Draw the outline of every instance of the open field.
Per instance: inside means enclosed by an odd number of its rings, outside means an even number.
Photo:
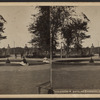
[[[49,64],[45,64],[43,65],[26,66],[0,66],[0,94],[36,94],[38,93],[38,89],[37,87],[38,85],[46,82],[49,81],[50,74],[48,73],[50,72],[49,67],[50,67]]]
[[[95,65],[97,66],[93,65],[69,65],[63,64],[65,65],[61,64],[53,64],[53,88],[56,89],[100,89],[100,65]]]

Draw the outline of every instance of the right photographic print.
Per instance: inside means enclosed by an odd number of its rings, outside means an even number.
[[[54,91],[54,94],[99,94],[100,92],[100,6],[50,6],[50,23],[51,45],[50,44],[51,50],[51,55],[50,53],[51,58],[52,74],[51,81],[52,79],[52,87]]]

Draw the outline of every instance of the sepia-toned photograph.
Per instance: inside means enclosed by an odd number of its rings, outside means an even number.
[[[0,94],[36,94],[40,93],[40,88],[43,86],[45,89],[46,87],[44,87],[45,84],[50,85],[50,69],[49,58],[50,52],[49,54],[50,46],[50,41],[49,22],[49,15],[48,8],[46,12],[46,7],[30,6],[3,6],[1,7],[0,8],[0,45],[1,43],[0,50]],[[49,85],[48,88],[41,91],[41,93],[48,93]]]
[[[70,6],[64,7],[59,6],[61,7],[56,7],[52,10],[56,13],[52,13],[51,15],[57,15],[57,17],[58,18],[52,17],[56,19],[53,22],[54,25],[53,28],[58,25],[58,27],[54,30],[58,30],[54,33],[52,31],[52,34],[56,36],[53,37],[57,37],[55,40],[57,44],[55,44],[52,46],[56,48],[54,49],[53,50],[53,62],[52,67],[53,83],[53,87],[55,91],[55,93],[60,94],[96,94],[100,93],[100,35],[99,31],[100,23],[99,24],[100,10],[99,12],[100,7],[92,6],[76,6],[78,7]]]
[[[19,6],[15,5],[11,6],[4,5],[0,6],[0,95],[4,94],[6,95],[11,94],[9,95],[18,94],[53,94],[100,94],[100,29],[100,6],[87,6],[65,5],[41,5],[36,5]]]

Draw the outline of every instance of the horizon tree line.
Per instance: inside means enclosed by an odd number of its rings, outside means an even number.
[[[87,35],[86,32],[88,32],[89,26],[88,28],[88,24],[90,21],[86,15],[82,12],[79,16],[75,10],[75,7],[71,6],[39,6],[35,8],[38,9],[38,13],[34,15],[32,15],[33,17],[32,23],[30,23],[29,28],[28,27],[29,32],[33,34],[33,38],[31,39],[30,43],[37,47],[39,47],[41,50],[42,51],[46,52],[46,54],[50,53],[50,38],[52,38],[52,51],[55,52],[57,47],[58,45],[59,47],[59,43],[57,42],[58,38],[58,34],[60,33],[60,35],[64,41],[63,40],[66,52],[66,55],[68,58],[70,49],[72,47],[74,47],[78,53],[82,48],[82,43],[84,39],[90,38],[90,35]],[[6,20],[0,14],[0,40],[5,39],[6,39],[6,36],[3,36],[4,30],[5,30],[4,25],[6,22]]]

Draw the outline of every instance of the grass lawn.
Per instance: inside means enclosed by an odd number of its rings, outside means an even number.
[[[41,65],[27,66],[29,67],[25,66],[0,66],[0,94],[36,94],[38,93],[38,89],[37,87],[38,85],[43,83],[49,81],[50,74],[49,73],[50,69],[49,71],[49,64],[43,64],[45,65]]]
[[[91,65],[84,65],[86,66],[82,65],[65,65],[57,64],[53,64],[53,88],[56,89],[100,89],[100,65],[95,65],[97,66]]]

